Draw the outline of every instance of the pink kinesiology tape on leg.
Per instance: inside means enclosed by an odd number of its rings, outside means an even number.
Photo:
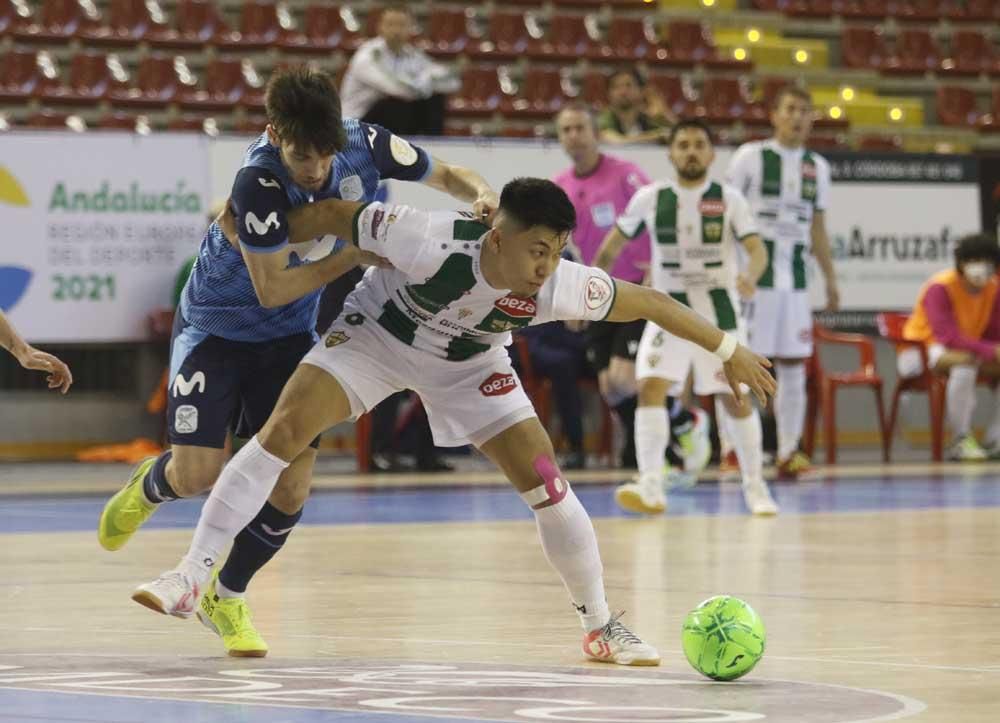
[[[540,453],[533,462],[533,468],[542,480],[549,499],[553,505],[564,499],[569,489],[568,482],[562,476],[560,471],[550,456]]]

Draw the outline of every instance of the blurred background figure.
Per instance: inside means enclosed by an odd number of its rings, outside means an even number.
[[[597,120],[601,140],[614,144],[629,143],[665,143],[666,134],[677,119],[656,90],[646,84],[641,74],[636,69],[620,69],[609,75],[607,90],[608,106],[599,116]]]
[[[413,16],[406,5],[399,3],[386,6],[382,11],[378,26],[378,36],[363,43],[352,57],[341,86],[344,115],[380,125],[400,135],[442,135],[445,115],[445,93],[456,91],[460,85],[452,71],[434,61],[410,42],[413,31]]]

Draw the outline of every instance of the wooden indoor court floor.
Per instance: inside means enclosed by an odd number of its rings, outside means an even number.
[[[26,723],[65,721],[138,722],[488,721],[830,722],[901,720],[976,723],[1000,719],[1000,482],[996,467],[910,467],[821,473],[811,481],[774,487],[784,514],[773,520],[746,516],[737,485],[709,482],[671,496],[668,516],[642,520],[617,512],[611,500],[615,473],[587,473],[575,487],[598,528],[611,607],[627,611],[623,621],[662,652],[661,668],[637,669],[586,663],[578,652],[582,633],[561,584],[543,558],[530,514],[516,496],[487,475],[456,475],[433,484],[382,485],[365,478],[323,479],[286,547],[253,583],[249,597],[257,624],[272,648],[267,659],[226,659],[219,641],[196,622],[159,616],[129,601],[132,588],[173,565],[187,547],[201,501],[184,501],[160,511],[123,551],[108,554],[98,547],[94,528],[105,494],[86,494],[69,478],[70,492],[0,496],[0,721]],[[760,613],[768,629],[766,657],[748,677],[736,683],[712,683],[690,670],[680,649],[680,621],[700,600],[721,592],[744,598]],[[128,473],[123,467],[118,478],[93,488],[114,488]]]

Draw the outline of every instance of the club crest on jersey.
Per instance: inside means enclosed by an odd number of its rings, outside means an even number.
[[[720,216],[724,215],[725,209],[725,202],[720,199],[702,199],[699,204],[699,213],[704,216]]]
[[[599,308],[607,302],[611,297],[613,292],[611,286],[606,279],[596,276],[591,276],[587,283],[585,293],[585,302],[588,309],[595,310]]]
[[[516,388],[517,384],[515,377],[511,374],[506,374],[497,372],[489,376],[479,387],[479,389],[483,395],[488,397],[501,396],[511,392]]]
[[[720,241],[722,236],[723,226],[722,222],[713,221],[703,223],[704,242],[716,243]]]
[[[496,301],[494,306],[507,315],[516,318],[532,318],[536,315],[537,305],[534,298],[530,298],[508,295]]]
[[[349,340],[350,337],[345,333],[338,330],[334,330],[326,337],[325,344],[326,348],[330,348],[344,343]]]
[[[470,316],[474,313],[472,309],[467,308],[463,308],[459,310],[457,317],[460,321]]]

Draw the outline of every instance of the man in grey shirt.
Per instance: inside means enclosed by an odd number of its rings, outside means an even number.
[[[382,126],[400,135],[440,135],[443,131],[445,103],[444,93],[458,90],[458,80],[447,67],[435,63],[428,55],[409,43],[414,19],[404,4],[391,4],[382,11],[378,28],[378,36],[363,43],[351,59],[341,87],[344,115]]]

